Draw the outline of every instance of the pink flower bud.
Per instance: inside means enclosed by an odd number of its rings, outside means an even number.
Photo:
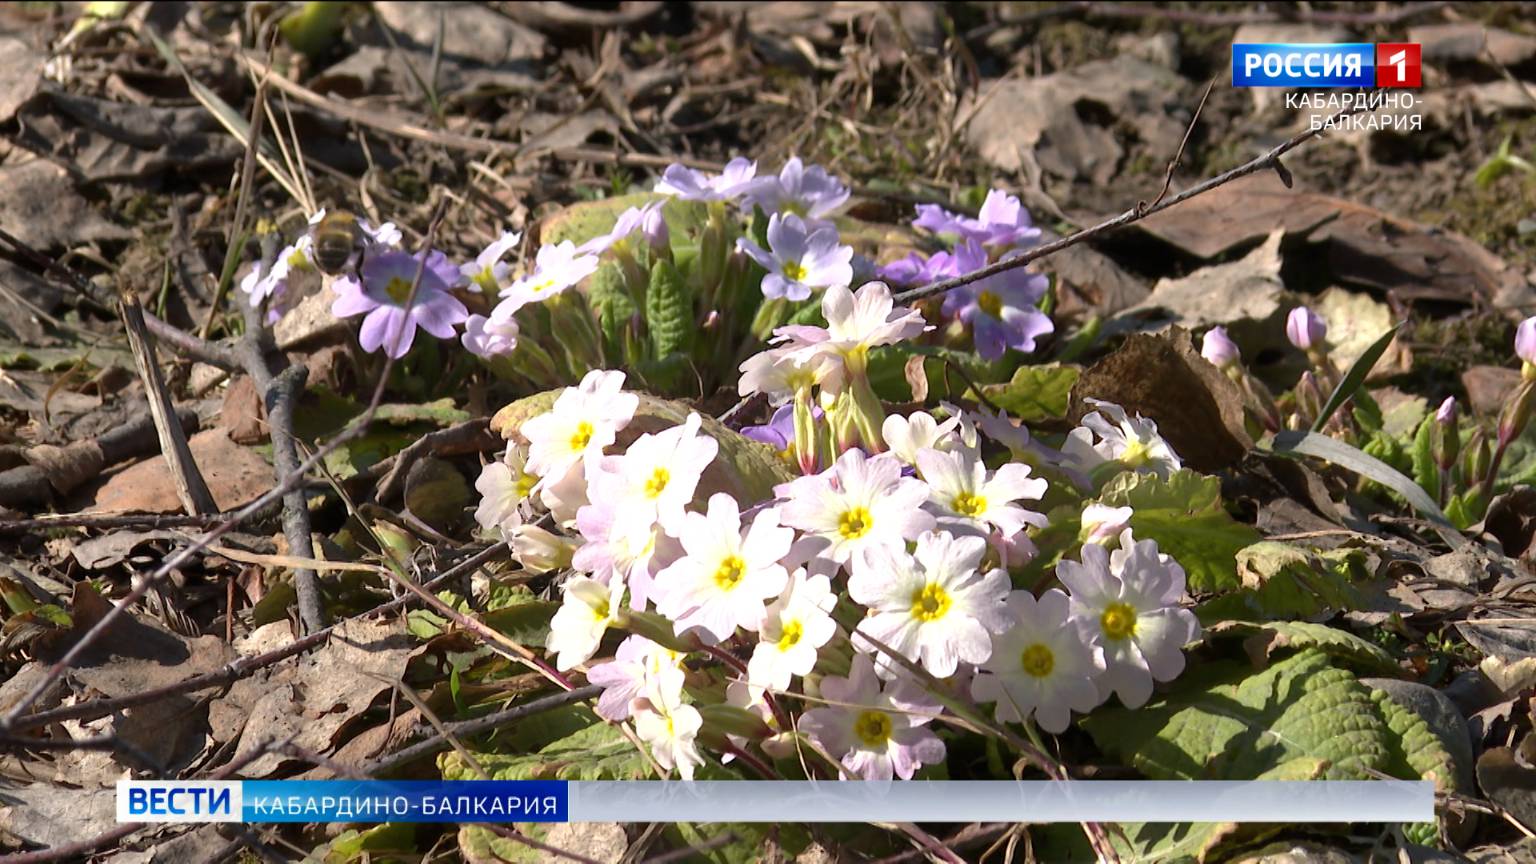
[[[641,223],[641,231],[648,244],[654,249],[658,250],[668,246],[670,241],[669,228],[663,216],[663,207],[657,206],[644,211]]]
[[[1517,328],[1514,346],[1517,357],[1526,364],[1536,364],[1536,315],[1522,321]]]
[[[1442,425],[1448,425],[1456,421],[1458,415],[1456,398],[1452,396],[1446,398],[1441,404],[1437,410],[1435,416],[1436,422]]]
[[[1305,351],[1321,347],[1327,331],[1326,321],[1303,305],[1294,309],[1289,313],[1286,324],[1286,331],[1289,341],[1298,348]]]
[[[1205,335],[1202,342],[1201,355],[1210,362],[1220,368],[1225,368],[1240,361],[1241,357],[1238,347],[1228,336],[1224,327],[1217,326],[1210,329]]]

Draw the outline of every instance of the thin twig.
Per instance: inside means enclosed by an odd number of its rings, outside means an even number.
[[[1134,206],[1120,215],[1052,242],[1028,250],[1017,256],[1005,258],[971,273],[907,290],[893,297],[895,302],[908,303],[952,290],[1028,264],[1101,235],[1137,222],[1146,217],[1184,202],[1242,177],[1279,166],[1281,156],[1304,143],[1321,135],[1338,121],[1369,109],[1363,105],[1344,109],[1332,115],[1318,127],[1301,132],[1262,155],[1244,164],[1209,179],[1174,196],[1141,210]]]
[[[390,613],[409,605],[416,597],[407,594],[312,634],[302,637],[287,645],[261,654],[238,659],[217,670],[160,687],[120,697],[94,700],[0,721],[0,730],[19,730],[72,720],[91,720],[129,708],[151,703],[167,697],[226,685],[253,672],[322,645],[346,621],[362,620]],[[508,553],[509,545],[503,542],[491,546],[439,574],[424,585],[429,589],[461,577]]]
[[[1174,174],[1180,164],[1193,131],[1197,124],[1204,107],[1218,79],[1213,77],[1209,83],[1186,129],[1183,137],[1173,158],[1167,165],[1164,182],[1158,195],[1150,205],[1138,201],[1137,210],[1144,214],[1150,208],[1155,207],[1162,202],[1169,192]]]

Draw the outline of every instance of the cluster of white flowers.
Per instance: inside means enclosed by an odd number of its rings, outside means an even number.
[[[747,726],[761,728],[764,752],[786,752],[797,734],[806,737],[853,777],[910,779],[921,765],[943,761],[945,745],[930,727],[945,714],[926,676],[953,681],[1003,723],[1032,722],[1054,734],[1113,695],[1132,708],[1148,701],[1155,683],[1178,675],[1198,627],[1184,600],[1185,572],[1151,541],[1132,536],[1127,508],[1088,507],[1079,561],[1062,560],[1055,569],[1062,588],[1022,590],[1009,574],[1037,554],[1029,533],[1047,522],[1032,506],[1047,494],[1047,482],[1020,460],[989,467],[982,454],[989,439],[1014,452],[1037,445],[1006,417],[950,409],[944,420],[925,413],[846,421],[859,435],[833,434],[839,402],[865,374],[868,349],[910,338],[925,327],[915,311],[895,307],[884,284],[868,283],[855,292],[833,285],[823,298],[828,327],[781,327],[773,347],[743,364],[744,389],[796,400],[819,387],[823,416],[806,415],[813,457],[803,475],[776,487],[764,501],[745,501],[715,490],[719,444],[697,415],[658,431],[626,435],[639,399],[623,390],[624,372],[598,370],[558,395],[549,411],[524,421],[503,459],[486,466],[479,480],[481,526],[508,539],[524,568],[569,569],[547,643],[560,672],[579,668],[604,689],[596,710],[609,721],[630,722],[661,766],[689,779],[705,760],[698,737],[723,709],[746,719],[719,730],[745,754]],[[1101,463],[1117,460],[1127,469],[1178,464],[1175,455],[1144,421],[1108,405],[1071,436]],[[692,654],[726,662],[733,671],[725,702],[700,713],[700,703],[720,696],[683,663]],[[629,632],[608,661],[591,665],[610,629]],[[535,526],[547,514],[555,531]]]

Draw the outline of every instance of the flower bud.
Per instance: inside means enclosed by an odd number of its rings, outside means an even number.
[[[1287,337],[1292,344],[1303,351],[1308,351],[1321,347],[1326,336],[1327,328],[1326,322],[1307,307],[1301,306],[1292,310],[1287,317],[1286,328]]]
[[[1522,362],[1522,377],[1527,381],[1536,380],[1536,315],[1522,321],[1517,328],[1514,346],[1516,355]]]
[[[1296,397],[1298,412],[1307,418],[1315,418],[1320,414],[1323,402],[1323,395],[1315,374],[1311,370],[1307,370],[1302,375],[1296,388]]]
[[[1217,367],[1224,369],[1239,362],[1241,358],[1240,352],[1237,346],[1228,336],[1224,327],[1217,326],[1212,328],[1204,335],[1201,351],[1203,357]]]
[[[1445,471],[1449,471],[1459,457],[1459,429],[1457,404],[1454,397],[1446,397],[1435,414],[1435,428],[1433,432],[1433,450],[1438,467]]]
[[[1079,537],[1082,543],[1093,543],[1105,546],[1111,545],[1129,525],[1129,521],[1134,512],[1131,507],[1114,507],[1098,504],[1091,504],[1083,510]]]
[[[670,243],[669,228],[663,215],[664,207],[658,206],[644,211],[640,229],[643,236],[652,249],[658,251],[668,247]]]
[[[1506,405],[1500,417],[1497,440],[1500,451],[1521,435],[1529,423],[1533,409],[1536,405],[1536,381],[1528,378],[1524,381],[1514,397]]]
[[[527,570],[534,572],[546,572],[565,568],[570,566],[575,546],[571,541],[535,525],[523,524],[513,528],[511,539],[512,555]]]
[[[695,705],[705,725],[722,733],[753,739],[762,739],[772,735],[773,731],[758,714],[747,709],[730,705],[708,703]]]

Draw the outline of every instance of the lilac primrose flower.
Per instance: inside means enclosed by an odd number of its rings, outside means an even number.
[[[961,275],[955,260],[955,256],[946,251],[939,251],[925,258],[921,253],[913,252],[902,258],[880,267],[878,272],[881,279],[903,285],[926,285]]]
[[[1306,307],[1302,306],[1291,310],[1287,318],[1286,331],[1289,341],[1296,347],[1304,351],[1322,347],[1327,331],[1326,321]]]
[[[952,290],[946,294],[942,311],[972,325],[977,353],[986,360],[993,360],[1002,356],[1007,348],[1028,352],[1035,350],[1037,339],[1054,331],[1054,323],[1035,306],[1044,295],[1048,282],[1045,276],[1014,268]],[[975,240],[967,240],[956,248],[955,254],[960,273],[971,273],[986,266],[986,253]]]
[[[649,222],[648,237],[657,230],[655,223],[660,222],[661,230],[665,232],[665,221],[660,219],[660,212],[665,200],[656,200],[639,207],[630,207],[619,216],[613,228],[606,234],[590,239],[577,248],[577,252],[584,255],[599,255],[644,226]]]
[[[793,440],[793,416],[794,404],[787,403],[776,410],[769,422],[765,425],[745,427],[740,431],[743,436],[755,441],[771,446],[777,451],[785,451]],[[815,409],[818,414],[821,409]]]
[[[363,265],[359,279],[353,276],[341,277],[332,286],[337,296],[331,311],[339,318],[366,314],[359,333],[360,346],[369,353],[384,347],[389,356],[398,359],[410,350],[418,326],[441,340],[455,336],[455,326],[465,321],[469,313],[464,305],[449,293],[449,287],[459,276],[458,270],[439,252],[434,251],[427,254],[424,268],[420,257],[402,252],[387,252],[369,257]],[[414,301],[406,307],[419,270],[421,277]]]
[[[916,206],[918,215],[912,225],[937,233],[951,233],[959,235],[963,240],[973,240],[983,245],[1030,245],[1042,235],[1040,229],[1033,226],[1031,216],[1016,197],[994,188],[988,194],[976,218],[961,216],[934,204],[920,204]]]
[[[499,318],[495,315],[488,317],[477,314],[468,315],[461,341],[465,348],[477,356],[488,359],[492,357],[510,354],[516,346],[519,328],[515,318],[507,317]]]
[[[762,290],[765,297],[771,299],[785,298],[795,301],[808,299],[815,290],[838,285],[849,286],[853,275],[851,264],[852,246],[840,245],[836,230],[829,227],[815,228],[794,214],[775,214],[769,220],[767,234],[770,250],[764,250],[746,237],[738,238],[737,247],[769,272],[762,280]]]
[[[777,176],[766,176],[755,181],[743,197],[742,204],[746,210],[757,204],[767,213],[795,214],[809,220],[823,220],[848,200],[851,191],[819,165],[804,167],[799,157],[787,161]]]
[[[749,190],[756,173],[756,162],[738,156],[729,162],[721,174],[713,177],[702,172],[676,163],[668,166],[655,188],[655,192],[675,196],[685,200],[709,201],[734,199]]]
[[[510,265],[500,260],[521,241],[521,234],[517,232],[503,232],[500,237],[485,248],[472,263],[467,263],[460,266],[460,272],[466,288],[473,293],[484,293],[495,296],[506,282],[511,270]]]

